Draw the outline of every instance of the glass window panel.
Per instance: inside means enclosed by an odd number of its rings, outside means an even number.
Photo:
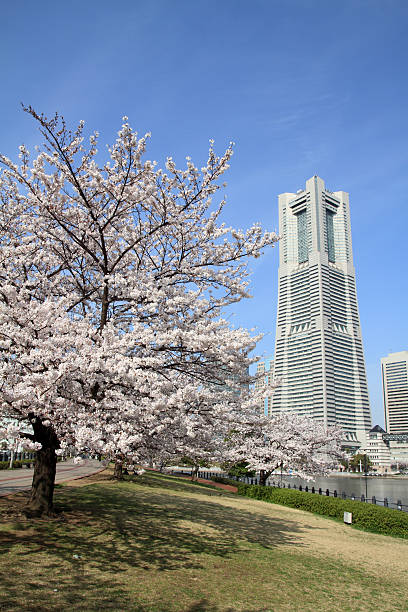
[[[327,238],[328,260],[331,262],[335,262],[335,257],[334,236],[334,226],[333,221],[334,213],[326,208],[326,218]]]
[[[299,263],[302,263],[308,261],[308,256],[307,233],[307,214],[306,210],[297,214],[297,222],[298,244],[298,259]]]

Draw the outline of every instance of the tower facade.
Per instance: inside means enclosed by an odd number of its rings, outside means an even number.
[[[386,431],[390,434],[408,434],[408,351],[393,353],[381,359],[381,363],[383,387],[385,418]]]
[[[274,376],[281,384],[275,389],[270,414],[282,411],[295,411],[325,422],[342,426],[349,440],[364,442],[371,425],[371,419],[353,262],[348,193],[341,191],[329,192],[321,178],[315,176],[306,182],[306,188],[295,193],[284,193],[279,196],[279,218],[280,246],[279,279]]]
[[[261,409],[266,416],[269,414],[272,403],[272,399],[274,391],[274,380],[273,375],[274,367],[274,363],[271,358],[267,358],[257,363],[255,387],[255,391],[262,394],[262,400]]]

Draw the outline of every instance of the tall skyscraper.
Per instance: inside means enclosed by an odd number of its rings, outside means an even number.
[[[325,422],[342,426],[350,443],[364,442],[371,425],[371,419],[353,262],[348,193],[342,191],[330,192],[321,178],[314,176],[306,182],[306,188],[295,193],[283,193],[279,197],[280,262],[274,376],[281,382],[274,392],[270,414],[280,411],[295,411]]]
[[[403,352],[392,353],[381,359],[384,401],[385,423],[387,433],[392,434],[408,434],[408,351],[401,351]]]

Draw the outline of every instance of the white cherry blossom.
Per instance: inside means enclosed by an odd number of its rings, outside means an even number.
[[[182,169],[169,157],[164,171],[145,158],[148,134],[140,138],[125,119],[115,142],[108,149],[108,158],[104,163],[98,149],[98,132],[93,132],[87,145],[83,121],[72,133],[59,116],[49,119],[30,108],[24,109],[38,122],[44,141],[33,160],[25,146],[20,149],[19,165],[0,155],[0,370],[0,413],[31,424],[34,432],[23,436],[43,447],[36,456],[45,474],[58,449],[74,447],[81,451],[102,453],[119,461],[144,455],[167,431],[172,433],[174,444],[183,449],[196,434],[196,426],[223,429],[244,401],[243,385],[248,383],[247,371],[257,339],[245,330],[233,329],[223,317],[226,307],[249,295],[247,262],[277,241],[277,236],[256,224],[245,231],[228,227],[221,220],[225,199],[219,196],[220,182],[231,161],[232,145],[219,157],[211,141],[206,165],[199,171],[190,158]],[[33,491],[32,505],[42,505]]]

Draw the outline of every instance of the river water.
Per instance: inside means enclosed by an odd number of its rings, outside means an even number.
[[[363,494],[366,495],[366,478],[362,476],[336,475],[325,477],[317,477],[316,479],[309,481],[283,474],[282,480],[285,485],[290,484],[291,488],[295,483],[297,488],[301,484],[303,488],[308,485],[310,491],[313,485],[317,489],[322,488],[324,493],[328,488],[332,495],[335,489],[340,497],[343,491],[348,497],[354,495],[358,498]],[[402,504],[408,506],[408,478],[386,477],[373,477],[367,476],[367,497],[371,499],[374,495],[381,503],[386,497],[390,503],[397,503],[400,499]],[[270,481],[274,481],[276,484],[280,483],[281,476],[276,474],[270,477]]]
[[[404,477],[376,477],[354,475],[344,475],[334,474],[328,477],[317,477],[313,480],[307,481],[303,479],[283,474],[282,481],[286,488],[289,483],[291,488],[296,484],[296,488],[308,486],[310,492],[314,485],[316,493],[320,487],[324,494],[328,488],[332,497],[335,490],[340,498],[343,491],[349,498],[354,495],[358,501],[363,493],[370,502],[374,495],[378,504],[383,505],[384,498],[388,499],[389,507],[396,508],[399,501],[402,503],[404,511],[408,512],[408,476]],[[281,481],[281,475],[277,473],[270,475],[269,481],[271,485],[274,482],[276,486],[279,486]],[[229,476],[215,467],[210,470],[217,473],[217,471],[225,477]],[[170,468],[188,473],[187,468],[174,467]],[[366,494],[366,480],[367,482],[367,497]]]

